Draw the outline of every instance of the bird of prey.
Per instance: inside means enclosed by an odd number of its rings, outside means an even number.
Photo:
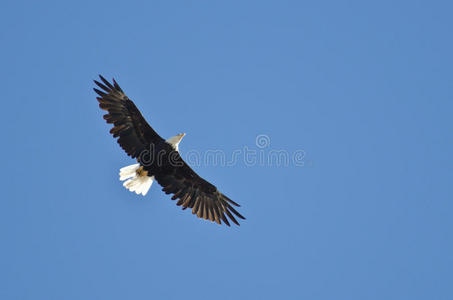
[[[239,207],[239,205],[220,192],[215,186],[202,178],[195,172],[191,168],[180,156],[178,146],[185,134],[180,134],[165,140],[148,124],[136,106],[126,95],[115,80],[111,83],[99,74],[100,81],[94,80],[95,84],[101,89],[93,88],[98,95],[99,107],[108,112],[103,116],[107,123],[114,124],[110,132],[122,148],[131,158],[136,159],[137,163],[120,169],[120,179],[125,187],[132,192],[145,196],[155,179],[166,194],[173,194],[171,200],[178,200],[176,204],[184,210],[190,208],[197,217],[212,221],[220,224],[224,223],[229,226],[231,220],[234,224],[240,225],[236,218],[245,219],[233,206]]]

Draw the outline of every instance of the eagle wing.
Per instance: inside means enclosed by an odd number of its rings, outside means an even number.
[[[162,190],[167,194],[173,194],[172,200],[178,199],[176,204],[184,210],[188,208],[192,208],[192,214],[196,214],[200,218],[207,220],[214,221],[219,224],[223,222],[228,226],[230,226],[228,218],[237,225],[240,225],[235,216],[241,219],[245,219],[240,213],[235,210],[233,206],[239,207],[240,205],[230,199],[222,193],[218,191],[216,187],[196,174],[190,167],[181,157],[177,151],[174,151],[171,159],[173,167],[168,171],[162,174],[155,175],[157,181],[163,188]]]
[[[192,213],[201,218],[222,224],[222,220],[226,225],[230,226],[228,218],[234,223],[240,225],[235,217],[246,219],[232,207],[235,206],[240,207],[237,203],[218,191],[216,187],[196,174],[177,152],[171,150],[172,163],[163,168],[156,168],[154,176],[166,194],[173,194],[172,200],[178,199],[177,205],[183,209],[192,208]],[[99,76],[102,82],[94,81],[102,91],[94,87],[94,91],[101,97],[97,97],[100,108],[109,112],[103,116],[107,122],[115,125],[110,131],[114,138],[119,137],[118,142],[128,155],[134,158],[139,158],[142,151],[147,150],[152,144],[156,145],[165,141],[151,128],[133,102],[128,98],[113,78],[113,85],[100,75]]]
[[[113,78],[113,85],[100,75],[99,76],[102,82],[94,81],[102,91],[94,87],[94,91],[99,95],[98,99],[100,108],[109,112],[103,116],[107,123],[111,123],[115,125],[110,131],[114,138],[118,138],[118,142],[124,151],[133,158],[138,158],[143,151],[147,149],[153,144],[157,144],[163,140],[152,128],[143,117],[133,102],[128,98]]]

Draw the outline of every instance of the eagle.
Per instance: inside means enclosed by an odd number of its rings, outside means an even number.
[[[108,112],[103,116],[108,124],[113,124],[110,132],[130,158],[136,159],[137,163],[121,168],[119,173],[120,181],[124,181],[123,186],[130,191],[145,196],[150,188],[154,180],[160,185],[166,194],[172,194],[171,200],[177,200],[176,205],[181,206],[183,210],[190,208],[195,215],[200,218],[229,226],[231,220],[235,225],[240,225],[236,218],[245,219],[234,207],[241,206],[219,191],[215,186],[199,176],[181,157],[179,153],[179,143],[186,134],[182,133],[165,140],[148,124],[132,100],[130,100],[113,78],[111,83],[99,74],[100,81],[94,80],[98,88],[93,88],[98,96],[99,107]]]

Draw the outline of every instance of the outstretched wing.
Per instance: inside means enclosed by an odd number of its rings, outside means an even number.
[[[103,116],[107,123],[115,124],[110,131],[114,138],[118,137],[118,142],[128,155],[136,159],[145,149],[149,148],[151,144],[157,144],[163,140],[150,126],[143,117],[133,102],[128,98],[113,78],[113,85],[100,75],[99,76],[102,82],[94,81],[101,90],[94,88],[94,91],[99,95],[98,99],[100,108],[109,112]]]
[[[172,200],[178,199],[176,204],[184,209],[191,208],[192,213],[203,219],[217,222],[219,224],[223,222],[230,227],[229,219],[238,226],[239,224],[235,216],[241,219],[245,219],[242,215],[233,208],[233,206],[239,207],[240,205],[233,201],[223,194],[218,191],[216,187],[196,174],[190,167],[181,157],[177,151],[172,152],[172,167],[161,173],[155,175],[157,182],[163,187],[163,191],[167,194],[174,194]]]

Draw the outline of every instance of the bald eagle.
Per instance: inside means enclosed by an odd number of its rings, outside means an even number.
[[[136,159],[137,163],[121,168],[119,174],[125,188],[132,192],[145,196],[155,179],[166,194],[173,194],[171,200],[178,200],[176,204],[184,209],[192,208],[192,213],[203,219],[230,226],[229,220],[238,225],[236,218],[246,219],[232,207],[239,205],[220,192],[216,187],[196,174],[179,154],[179,144],[185,134],[179,134],[166,140],[159,136],[145,120],[135,105],[126,95],[114,79],[112,84],[99,74],[100,81],[94,80],[95,84],[101,89],[93,88],[98,95],[99,107],[108,112],[104,116],[105,121],[114,125],[110,132],[122,148],[131,158]]]

